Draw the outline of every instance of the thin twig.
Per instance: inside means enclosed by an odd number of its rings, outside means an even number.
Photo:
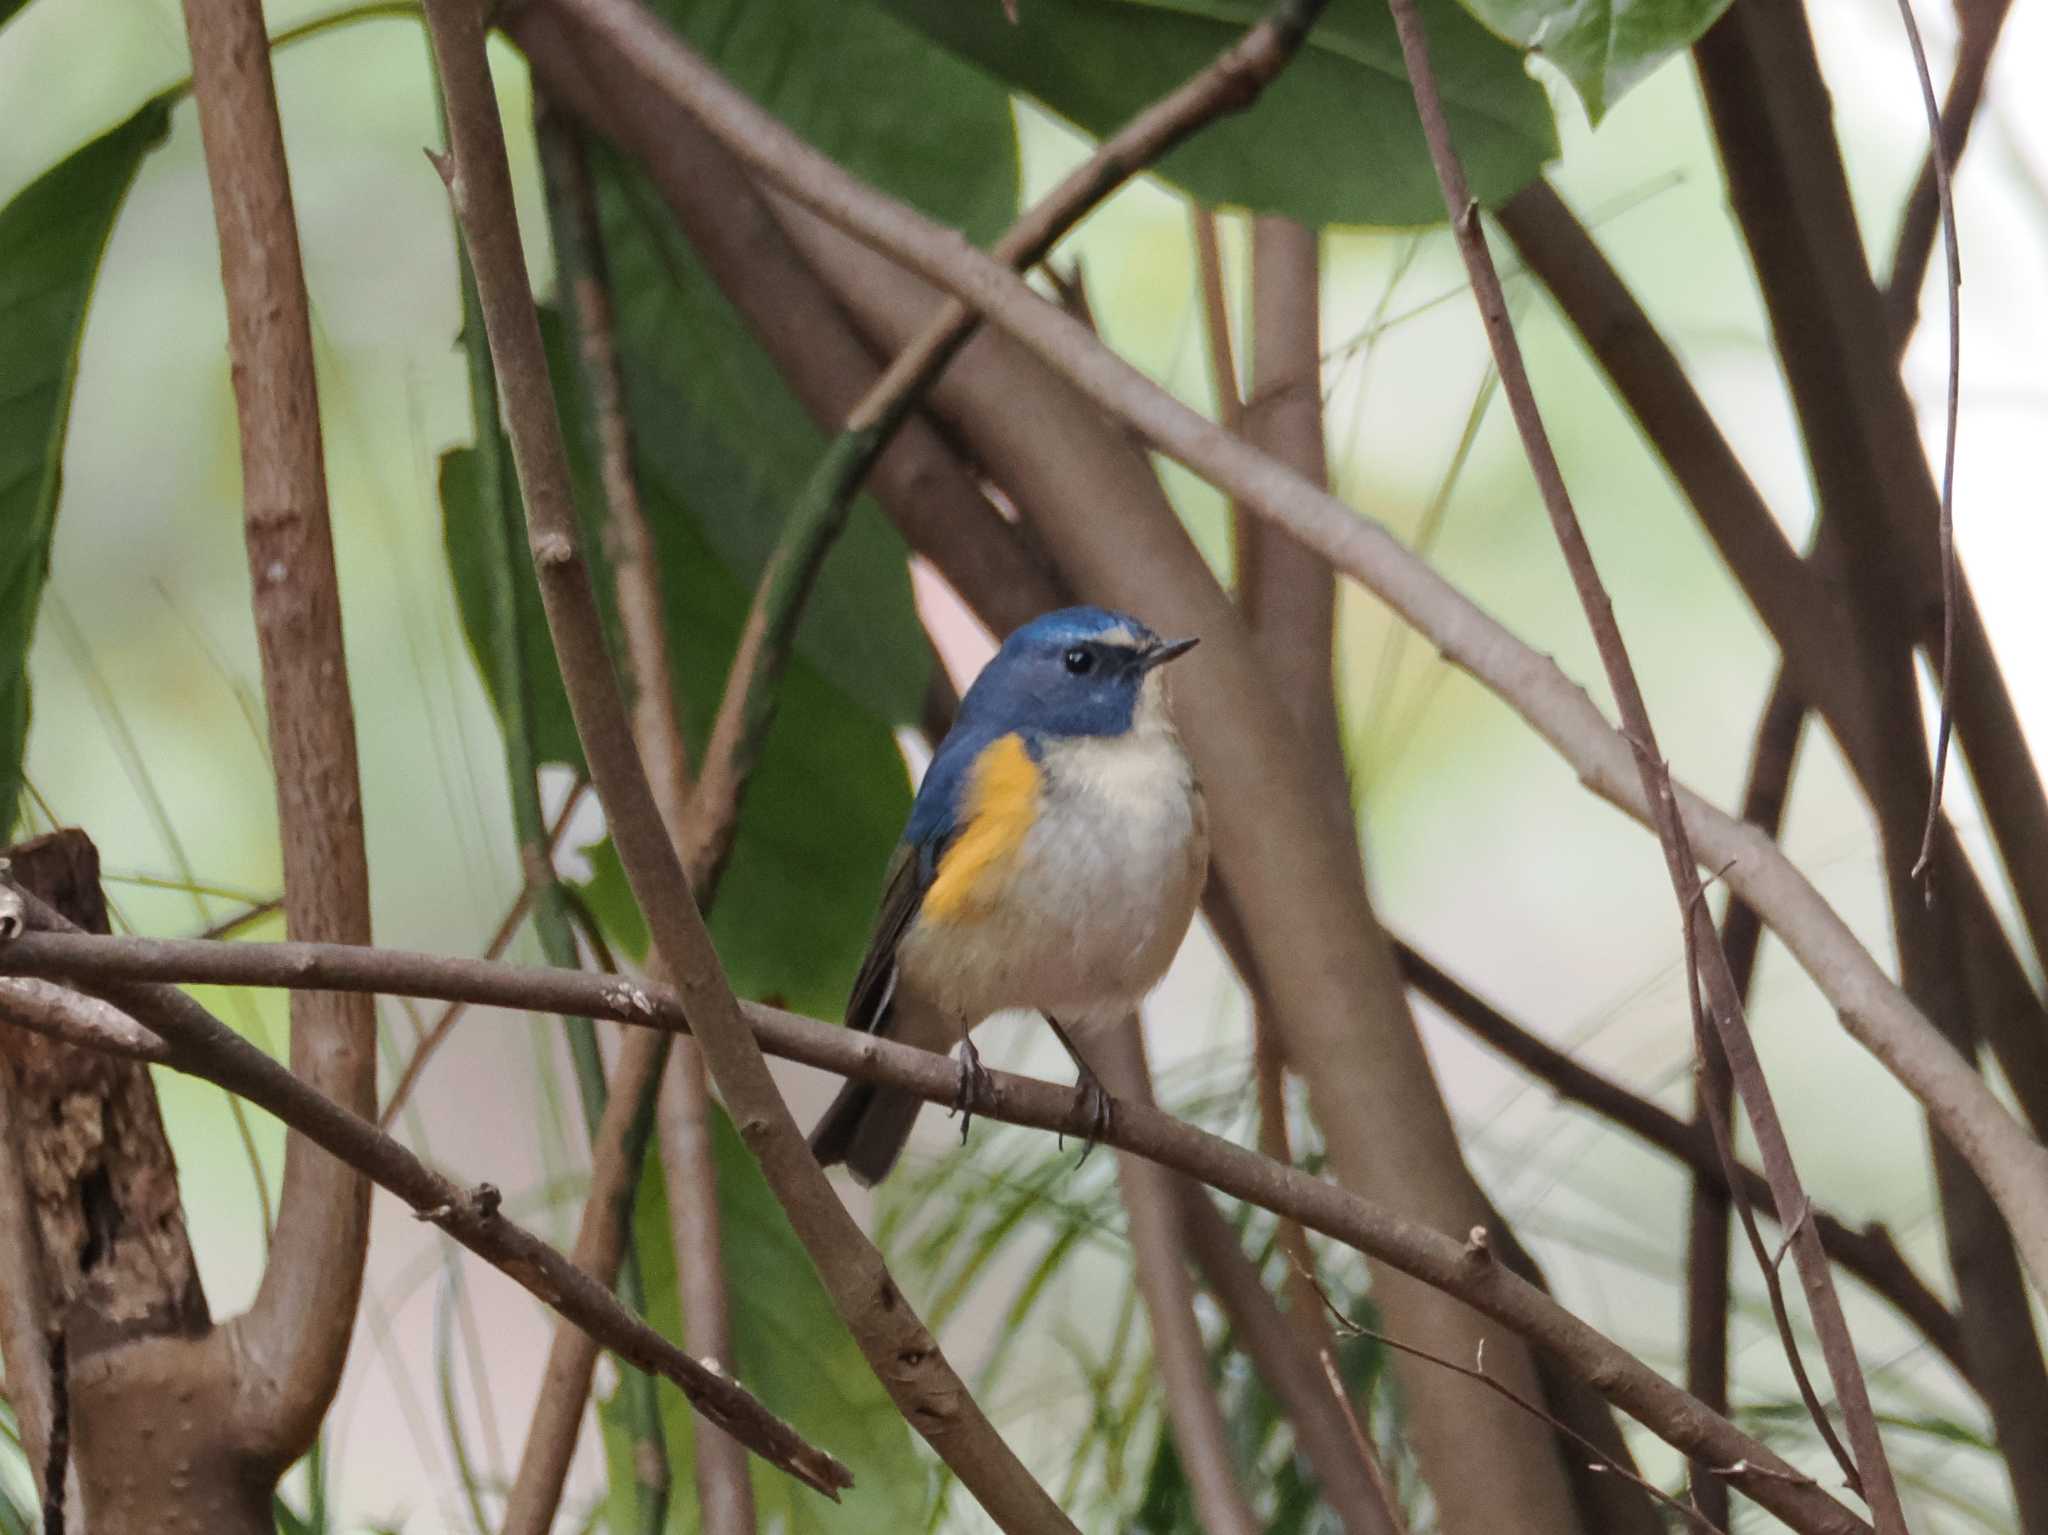
[[[1938,171],[1931,145],[1902,212],[1884,297],[1895,358],[1902,356],[1918,324],[1922,290],[1936,235],[1942,225]],[[1951,169],[1961,160],[1982,102],[1990,66],[2010,8],[2010,0],[1965,0],[1955,8],[1960,27],[1960,41],[1940,115],[1942,151]]]
[[[1117,1154],[1117,1181],[1124,1209],[1135,1275],[1153,1343],[1153,1357],[1169,1426],[1191,1491],[1197,1521],[1205,1535],[1257,1535],[1260,1526],[1236,1474],[1231,1436],[1218,1397],[1183,1255],[1177,1175],[1134,1153]],[[1128,1101],[1153,1103],[1153,1092],[1140,1021],[1135,1015],[1090,1040],[1089,1061],[1106,1087]]]
[[[430,1221],[639,1369],[673,1380],[697,1410],[732,1433],[765,1459],[831,1497],[852,1484],[849,1472],[833,1458],[809,1444],[730,1378],[699,1363],[634,1316],[553,1248],[502,1216],[497,1191],[485,1184],[466,1191],[430,1169],[399,1142],[327,1097],[240,1036],[175,987],[134,977],[95,983],[94,990],[165,1042],[170,1067],[215,1083],[263,1108],[347,1166],[405,1201],[421,1219]],[[37,932],[0,944],[0,955],[21,944],[125,942],[81,934],[31,896],[25,903]],[[325,954],[371,956],[387,952],[356,945],[323,945]],[[216,954],[276,948],[271,945],[216,943],[203,946]],[[538,1000],[533,1011],[567,1011],[547,999]],[[575,972],[544,972],[587,982],[602,980]],[[105,1041],[88,1036],[72,1042],[98,1048]],[[494,998],[471,993],[468,999],[488,1005]]]
[[[1799,1396],[1818,1434],[1844,1474],[1846,1485],[1863,1496],[1863,1480],[1857,1465],[1837,1435],[1805,1367],[1786,1304],[1779,1269],[1785,1248],[1808,1222],[1811,1207],[1804,1207],[1786,1227],[1785,1245],[1774,1255],[1767,1250],[1748,1200],[1736,1200],[1735,1208],[1765,1288],[1774,1324]],[[1685,927],[1687,947],[1687,988],[1697,1052],[1703,1063],[1712,1047],[1706,1010],[1701,999],[1696,944],[1697,923],[1688,922]],[[1719,1105],[1702,1093],[1701,1101],[1728,1188],[1736,1190],[1740,1182],[1732,1139],[1733,1131]]]
[[[420,1037],[378,1117],[378,1128],[388,1130],[404,1107],[430,1059],[444,1043],[467,1009],[465,1002],[450,1002]],[[532,869],[522,869],[522,886],[504,914],[485,949],[485,959],[496,960],[502,956],[529,910],[536,888]],[[587,779],[577,779],[547,835],[545,854],[550,867],[573,815],[589,786]]]
[[[1487,1003],[1413,947],[1397,941],[1397,950],[1407,981],[1462,1027],[1557,1091],[1685,1164],[1695,1177],[1706,1179],[1724,1195],[1730,1192],[1710,1134],[1583,1065]],[[1858,1230],[1825,1210],[1809,1207],[1826,1249],[1836,1261],[1894,1306],[1967,1381],[1971,1368],[1956,1316],[1914,1271],[1882,1228]],[[1771,1207],[1770,1188],[1760,1172],[1743,1165],[1737,1170],[1744,1199],[1767,1212]]]
[[[1361,1457],[1346,1419],[1317,1378],[1312,1351],[1303,1345],[1301,1333],[1270,1296],[1257,1269],[1241,1249],[1236,1229],[1219,1213],[1208,1191],[1185,1177],[1178,1181],[1184,1242],[1209,1291],[1228,1321],[1232,1342],[1247,1355],[1293,1426],[1296,1444],[1317,1479],[1322,1499],[1348,1535],[1401,1535],[1398,1505],[1375,1456]],[[1311,1287],[1301,1281],[1322,1330],[1322,1308]]]
[[[692,846],[691,813],[721,814],[692,803],[693,786],[666,626],[666,609],[657,544],[639,492],[603,232],[584,139],[543,93],[537,99],[561,280],[571,295],[586,416],[606,496],[601,535],[609,554],[637,747],[670,842],[681,851]],[[716,1174],[710,1155],[708,1081],[696,1042],[681,1038],[670,1052],[664,1085],[656,1082],[660,1138],[687,1347],[698,1357],[735,1370]],[[756,1524],[751,1476],[742,1447],[716,1428],[706,1427],[692,1443],[700,1517],[708,1535],[746,1535]],[[693,866],[690,881],[707,906],[712,888],[709,870]],[[566,1420],[563,1431],[573,1435],[581,1416]],[[585,928],[592,942],[599,942],[593,923]],[[579,1372],[587,1395],[589,1370]]]
[[[1960,257],[1950,167],[1942,117],[1911,0],[1898,0],[1898,8],[1911,48],[1926,113],[1943,232],[1948,320],[1948,361],[1943,469],[1940,483],[1939,544],[1943,609],[1938,681],[1940,705],[1931,786],[1919,855],[1910,871],[1912,879],[1925,880],[1933,858],[1953,720],[1950,699],[1953,675],[1957,596],[1957,566],[1954,546],[1953,485],[1959,414],[1960,364]],[[1931,882],[1925,884],[1925,897],[1931,902],[1935,893]]]
[[[481,19],[468,0],[429,0],[426,15],[449,111],[451,154],[445,171],[477,279],[524,499],[539,586],[575,723],[629,884],[649,925],[653,946],[692,1003],[694,1031],[721,1096],[867,1360],[906,1417],[998,1522],[1010,1530],[1070,1533],[1074,1528],[995,1431],[889,1276],[881,1257],[842,1204],[809,1150],[739,1010],[645,777],[611,663],[578,532],[566,455],[524,262],[501,123],[486,60]]]
[[[1687,1254],[1687,1384],[1702,1400],[1725,1412],[1728,1402],[1728,1332],[1730,1317],[1730,1203],[1739,1199],[1746,1214],[1754,1205],[1739,1175],[1734,1187],[1724,1187],[1706,1169],[1693,1172]],[[1757,724],[1740,815],[1774,839],[1779,836],[1807,711],[1781,669]],[[1733,1085],[1724,1054],[1710,1031],[1695,1030],[1696,1068],[1692,1128],[1711,1137],[1724,1180],[1732,1159],[1721,1156],[1721,1130],[1733,1112]],[[1722,940],[1739,997],[1748,1006],[1761,947],[1762,925],[1754,909],[1739,900],[1730,902],[1722,924]],[[1692,1464],[1693,1497],[1707,1516],[1725,1525],[1729,1516],[1729,1490],[1709,1465]],[[1823,1229],[1823,1244],[1838,1263],[1845,1254]],[[1955,1324],[1944,1310],[1942,1320]]]
[[[1749,1035],[1728,963],[1702,897],[1698,867],[1631,661],[1549,441],[1507,312],[1504,297],[1451,134],[1430,60],[1426,33],[1415,0],[1389,0],[1408,73],[1447,208],[1503,386],[1561,550],[1591,627],[1665,856],[1687,939],[1691,975],[1704,970],[1713,1019],[1760,1148],[1781,1220],[1790,1220],[1791,1243],[1829,1370],[1855,1450],[1855,1466],[1880,1535],[1905,1535],[1905,1521],[1863,1375],[1824,1252],[1810,1223],[1792,1214],[1808,1205],[1787,1140]]]
[[[1386,1479],[1373,1447],[1349,1400],[1333,1351],[1325,1346],[1319,1353],[1318,1357],[1331,1394],[1349,1429],[1362,1461],[1370,1468],[1387,1514],[1393,1535],[1407,1535],[1407,1528],[1392,1488]]]
[[[1772,1453],[1498,1263],[1474,1264],[1465,1245],[1365,1200],[1329,1180],[1287,1168],[1145,1105],[1119,1103],[1101,1143],[1146,1156],[1232,1197],[1295,1220],[1448,1292],[1557,1356],[1564,1366],[1681,1451],[1725,1465],[1746,1460],[1756,1468],[1756,1501],[1808,1535],[1865,1531],[1864,1523],[1807,1481],[1781,1482],[1765,1472],[1790,1469]],[[683,1029],[704,1010],[701,998],[668,987],[534,967],[343,945],[208,943],[32,932],[0,944],[0,973],[69,978],[137,1013],[124,989],[144,981],[368,990],[421,997],[465,998],[475,1005],[538,1011],[572,1010],[651,1027]],[[958,1087],[954,1065],[941,1055],[746,1002],[738,1012],[764,1050],[784,1059],[910,1091],[928,1102],[950,1102]],[[993,1120],[1083,1136],[1092,1125],[1070,1086],[994,1072]],[[303,1092],[283,1089],[272,1112],[330,1117],[327,1105],[305,1106]]]
[[[1614,1460],[1599,1446],[1535,1402],[1530,1401],[1484,1370],[1483,1349],[1474,1366],[1463,1365],[1371,1328],[1352,1323],[1325,1296],[1326,1302],[1345,1330],[1479,1383],[1573,1442],[1594,1458],[1594,1467],[1627,1480],[1680,1514],[1689,1524],[1715,1535],[1726,1535],[1699,1511]],[[1328,1353],[1323,1356],[1334,1385],[1337,1379]]]

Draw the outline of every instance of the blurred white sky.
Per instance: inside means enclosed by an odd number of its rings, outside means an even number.
[[[235,443],[209,203],[189,104],[123,213],[86,341],[49,604],[34,658],[38,712],[29,770],[58,815],[89,827],[114,871],[174,875],[179,863],[132,772],[139,757],[198,876],[261,894],[278,882],[236,502]],[[403,20],[353,26],[282,52],[277,68],[316,319],[380,934],[420,949],[478,950],[515,884],[496,740],[448,599],[434,489],[435,456],[467,433],[446,204],[419,150],[434,136],[419,29]],[[1388,708],[1367,717],[1390,636],[1375,603],[1351,593],[1341,660],[1375,885],[1388,922],[1543,1033],[1670,1104],[1683,1102],[1686,1043],[1675,914],[1653,844],[1578,789],[1548,751],[1420,645],[1403,646]],[[2039,364],[2048,347],[2048,100],[2028,84],[2048,54],[2048,14],[2016,6],[1958,188],[1966,275],[1958,541],[2036,749],[2048,736],[2038,576],[2048,563],[2035,458],[2048,413]],[[1515,296],[1539,391],[1676,770],[1719,802],[1732,805],[1771,666],[1767,646],[1658,469],[1542,299],[1522,283]],[[1560,186],[1586,216],[1632,201],[1599,224],[1599,238],[1676,345],[1787,526],[1804,531],[1810,496],[1760,312],[1682,61],[1637,90],[1591,135],[1568,104]],[[1484,1179],[1537,1243],[1565,1300],[1664,1364],[1678,1332],[1672,1257],[1683,1217],[1681,1182],[1666,1166],[1595,1130],[1447,1027],[1426,1022],[1434,1059]],[[445,1273],[440,1241],[380,1198],[365,1331],[335,1420],[342,1507],[419,1531],[465,1528],[435,1397],[435,1295]],[[1757,1027],[1809,1181],[1843,1215],[1883,1215],[1931,1275],[1942,1272],[1918,1119],[1887,1077],[1845,1039],[1782,952],[1769,949],[1758,988]],[[1483,371],[1483,348],[1468,300],[1454,295],[1329,368],[1339,486],[1360,509],[1411,532],[1443,474]],[[181,73],[181,26],[169,0],[36,0],[0,38],[0,198]],[[538,1025],[474,1018],[426,1076],[409,1131],[448,1168],[497,1182],[556,1239],[566,1239],[576,1128],[533,1067],[553,1048]],[[1598,670],[1503,414],[1494,409],[1447,507],[1436,553],[1447,573],[1591,686]],[[1108,336],[1154,374],[1204,400],[1184,205],[1149,184],[1120,197],[1075,239]],[[1814,9],[1866,232],[1884,258],[1926,135],[1893,0],[1838,0]],[[195,1234],[216,1315],[246,1302],[262,1256],[248,1168],[216,1094],[165,1079]],[[467,1422],[488,1467],[514,1463],[547,1335],[539,1309],[507,1283],[464,1263],[476,1339],[456,1350]],[[1810,736],[1787,838],[1793,855],[1880,953],[1889,950],[1865,822],[1824,742]],[[1241,1047],[1242,1021],[1206,939],[1194,943],[1149,1011],[1156,1066]],[[1405,235],[1334,235],[1324,334],[1333,348],[1367,324],[1409,251]],[[1905,369],[1931,450],[1938,447],[1945,341],[1935,300]],[[1398,316],[1459,286],[1455,255],[1436,235],[1423,240],[1384,311]],[[1009,1383],[1019,1435],[1049,1462],[1060,1453],[1062,1397]],[[117,883],[114,894],[143,931],[198,926],[193,899]],[[1033,120],[1025,137],[1028,188],[1044,188],[1077,152],[1070,138]],[[1737,1370],[1752,1395],[1782,1389],[1767,1329],[1749,1321]],[[1217,500],[1176,473],[1171,484],[1207,550],[1224,546]],[[1853,1316],[1868,1357],[1887,1360],[1905,1344],[1888,1315],[1858,1304]],[[514,135],[530,251],[545,271],[528,140]],[[1910,1358],[1888,1385],[1948,1403],[1941,1369]],[[1920,7],[1937,78],[1945,77],[1954,28],[1946,8]],[[1016,1035],[992,1043],[996,1059],[1062,1072],[1057,1053]],[[939,639],[963,677],[985,653],[985,638],[953,621]],[[1104,1271],[1080,1266],[1066,1290],[1080,1322]],[[264,999],[229,1014],[277,1034],[283,1011]],[[510,121],[525,121],[523,80],[504,73]],[[970,1361],[988,1341],[969,1320],[954,1341]],[[951,1134],[933,1115],[919,1144],[943,1154]],[[255,1130],[274,1178],[279,1137],[260,1120]],[[594,1489],[598,1460],[587,1443],[576,1484]],[[1906,1443],[1901,1459],[1931,1462],[1939,1447]],[[325,8],[274,6],[279,26]]]

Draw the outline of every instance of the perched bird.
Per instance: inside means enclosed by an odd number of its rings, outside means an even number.
[[[1162,665],[1194,647],[1195,639],[1166,642],[1128,614],[1078,606],[1043,615],[1011,634],[962,699],[955,723],[935,752],[888,873],[875,930],[847,1005],[847,1025],[937,1051],[962,1047],[957,1109],[968,1115],[987,1098],[987,1079],[968,1032],[992,1014],[1009,1009],[1040,1010],[1076,1063],[1078,1087],[1099,1136],[1108,1128],[1108,1099],[1067,1032],[1125,1017],[1163,975],[1186,932],[1206,877],[1207,835],[1203,796],[1169,715]],[[902,1090],[849,1080],[813,1133],[810,1146],[825,1166],[844,1161],[863,1185],[879,1181],[897,1160],[921,1103]]]

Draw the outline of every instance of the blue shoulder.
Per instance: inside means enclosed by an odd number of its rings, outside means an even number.
[[[934,872],[938,859],[955,830],[976,761],[986,748],[1005,735],[1019,734],[1034,757],[1040,752],[1031,732],[1020,732],[971,723],[958,724],[940,743],[916,794],[904,839],[917,850],[927,878]]]

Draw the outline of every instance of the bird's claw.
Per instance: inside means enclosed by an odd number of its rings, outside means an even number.
[[[1080,1069],[1075,1088],[1076,1110],[1086,1114],[1089,1126],[1082,1152],[1076,1164],[1077,1168],[1084,1163],[1098,1142],[1107,1138],[1113,1122],[1113,1101],[1094,1073],[1083,1064]],[[1063,1150],[1064,1138],[1061,1134],[1058,1141]]]
[[[963,1040],[958,1065],[958,1073],[952,1111],[960,1116],[961,1141],[964,1146],[975,1113],[992,1111],[996,1105],[997,1097],[993,1079],[981,1062],[978,1052],[970,1041]]]

